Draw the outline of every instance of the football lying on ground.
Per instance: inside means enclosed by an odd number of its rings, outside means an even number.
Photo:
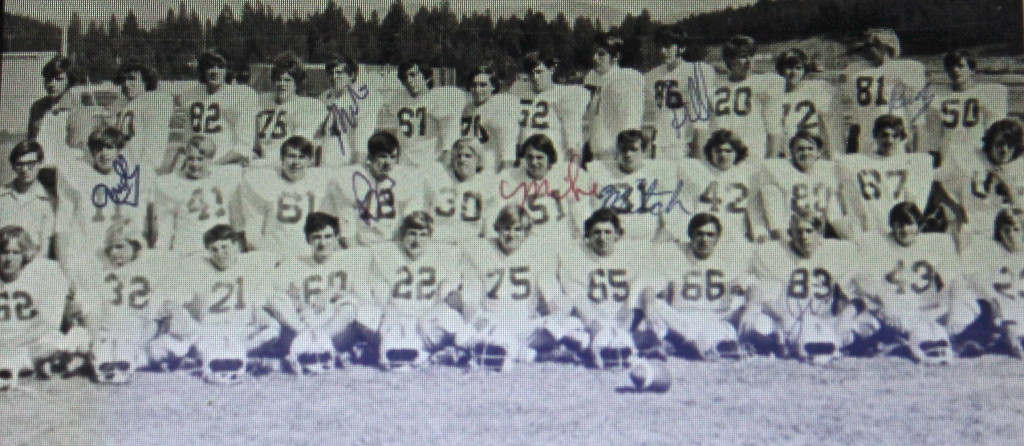
[[[665,363],[660,361],[640,361],[630,369],[629,374],[631,380],[637,390],[648,392],[656,392],[660,393],[667,392],[671,386],[672,380],[671,374]]]

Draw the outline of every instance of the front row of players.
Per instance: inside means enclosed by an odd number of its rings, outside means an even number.
[[[726,240],[718,217],[703,212],[692,216],[686,230],[689,240],[666,243],[647,254],[630,248],[616,213],[598,209],[584,222],[585,240],[579,248],[554,256],[530,236],[532,224],[526,209],[515,204],[502,208],[493,226],[498,236],[454,253],[447,244],[432,242],[433,222],[429,213],[415,212],[403,219],[397,241],[369,252],[365,247],[345,247],[335,216],[311,213],[304,224],[311,255],[278,263],[259,251],[243,253],[243,234],[221,224],[204,234],[207,255],[188,257],[184,283],[170,275],[172,260],[156,255],[118,224],[107,233],[100,261],[79,276],[70,312],[78,322],[69,330],[59,331],[70,284],[54,261],[38,257],[31,236],[17,225],[0,228],[0,388],[16,386],[19,375],[59,353],[87,353],[98,382],[127,383],[135,369],[156,364],[166,367],[200,363],[203,376],[212,383],[237,383],[254,357],[282,359],[297,373],[313,373],[334,368],[359,349],[363,360],[376,361],[385,368],[445,361],[501,369],[540,358],[581,358],[599,367],[627,365],[641,351],[663,354],[666,344],[687,349],[706,359],[740,358],[756,352],[791,356],[821,364],[846,353],[871,354],[882,344],[905,346],[915,360],[929,364],[950,362],[954,344],[986,349],[998,344],[1020,357],[1024,318],[1021,247],[1022,209],[1009,208],[997,213],[992,239],[973,242],[968,249],[979,262],[963,274],[947,234],[918,234],[922,216],[915,203],[897,204],[889,214],[890,233],[882,240],[861,243],[823,238],[821,220],[793,215],[786,239],[755,247]],[[873,252],[872,261],[850,262]]]

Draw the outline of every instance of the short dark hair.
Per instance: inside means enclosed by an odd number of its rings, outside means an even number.
[[[692,239],[695,233],[699,228],[708,224],[713,224],[716,228],[717,233],[721,235],[723,231],[723,227],[720,220],[716,215],[709,213],[702,212],[694,215],[690,220],[687,227],[687,235]]]
[[[623,148],[636,141],[640,141],[642,151],[649,151],[650,141],[646,135],[640,129],[627,129],[618,133],[616,140],[616,147],[619,152],[622,152]]]
[[[25,156],[33,153],[38,155],[38,161],[44,161],[44,152],[40,143],[33,139],[27,139],[19,142],[13,147],[9,155],[9,161],[12,166],[21,158]]]
[[[126,82],[128,74],[135,72],[139,72],[145,84],[146,91],[153,91],[157,89],[159,81],[156,71],[151,67],[144,64],[137,60],[130,60],[120,65],[114,79],[115,84],[122,85]]]
[[[205,247],[208,248],[215,243],[219,241],[226,240],[241,244],[242,238],[242,234],[229,225],[225,224],[218,224],[206,231],[203,236],[203,242]]]
[[[286,139],[282,144],[280,148],[280,155],[283,159],[287,149],[292,148],[299,150],[300,154],[305,157],[313,158],[315,151],[315,146],[310,140],[300,135],[295,135]]]
[[[1021,217],[1024,216],[1024,210],[1017,208],[1002,208],[997,214],[994,220],[993,228],[994,232],[993,239],[997,241],[1001,240],[1001,235],[1000,233],[1003,227],[1011,225],[1021,225]]]
[[[902,117],[890,114],[885,114],[877,117],[874,123],[872,134],[876,139],[882,130],[889,128],[897,130],[901,139],[907,139],[907,134],[906,127]]]
[[[961,65],[961,62],[966,62],[966,66],[973,71],[977,69],[977,61],[971,53],[963,50],[954,50],[945,54],[943,58],[943,64],[944,68],[947,72],[952,70],[955,67]]]
[[[1010,144],[1014,152],[1013,159],[1018,158],[1024,150],[1024,130],[1021,125],[1017,120],[1010,118],[1004,118],[994,123],[986,130],[982,140],[982,151],[991,162],[991,151],[997,142],[1004,141]]]
[[[526,72],[530,72],[536,67],[542,64],[551,70],[555,70],[559,63],[559,59],[556,57],[548,55],[539,51],[533,51],[525,54],[523,61],[523,70]]]
[[[400,156],[401,150],[398,138],[392,133],[385,131],[377,131],[368,139],[367,146],[367,154],[369,159],[375,158],[384,155],[391,155]]]
[[[923,213],[915,203],[906,201],[895,204],[890,211],[888,218],[888,220],[890,227],[897,225],[907,225],[909,224],[920,225],[923,218]]]
[[[275,82],[285,74],[290,75],[294,80],[297,88],[301,88],[303,83],[306,78],[306,71],[304,65],[296,54],[289,52],[284,52],[276,58],[271,69],[271,80]]]
[[[802,50],[798,48],[794,48],[781,52],[776,59],[775,69],[778,74],[783,75],[784,69],[800,66],[804,66],[806,71],[809,67],[809,59],[806,53]]]
[[[61,56],[55,56],[42,67],[41,74],[46,81],[54,78],[61,74],[65,74],[68,82],[68,88],[80,85],[84,82],[84,77],[78,68],[71,59]]]
[[[403,217],[399,230],[400,236],[404,236],[407,230],[412,229],[428,230],[428,231],[433,232],[433,218],[429,213],[422,211],[415,211]]]
[[[95,153],[107,147],[112,147],[118,150],[123,150],[126,143],[126,137],[120,130],[114,127],[106,126],[95,129],[88,137],[87,145],[91,153]]]
[[[741,57],[751,57],[756,53],[757,49],[755,40],[751,37],[744,35],[734,35],[723,45],[722,52],[722,56],[725,61]]]
[[[415,60],[411,60],[402,63],[397,67],[398,72],[397,75],[403,86],[407,85],[408,77],[407,72],[414,67],[419,69],[426,81],[428,88],[433,88],[434,84],[433,73],[433,69],[427,64],[421,61]]]
[[[539,151],[547,155],[550,164],[555,164],[559,158],[556,150],[555,150],[553,141],[547,136],[541,133],[537,133],[528,137],[520,145],[517,152],[517,162],[526,155],[527,150],[532,149]]]
[[[358,78],[359,66],[348,54],[333,54],[326,62],[325,67],[329,77],[334,69],[340,65],[344,65],[346,71],[350,73],[353,78]]]
[[[336,216],[322,212],[312,212],[307,215],[304,227],[304,233],[307,239],[310,235],[323,229],[329,227],[333,229],[336,235],[340,235],[340,225],[339,220]]]
[[[820,150],[823,148],[824,142],[822,138],[817,134],[807,129],[800,129],[790,138],[788,146],[791,151],[797,141],[804,140],[811,141]]]
[[[618,234],[623,234],[623,230],[620,219],[616,212],[609,208],[602,208],[593,212],[584,222],[584,232],[585,236],[589,236],[593,227],[600,223],[607,222],[612,224]]]
[[[212,68],[219,67],[227,69],[229,64],[225,56],[218,52],[214,51],[207,51],[200,54],[197,61],[197,71],[200,82],[206,83],[206,72]]]
[[[600,48],[608,52],[611,57],[616,59],[621,58],[625,43],[623,39],[609,33],[601,33],[596,36],[593,44],[595,49]]]
[[[681,47],[686,44],[687,36],[683,33],[676,32],[671,26],[661,26],[656,32],[654,38],[655,43],[660,47],[666,47],[673,44]]]
[[[493,226],[496,231],[502,228],[513,228],[517,222],[524,224],[529,228],[532,228],[532,219],[525,207],[519,204],[513,203],[506,205],[500,209]]]
[[[719,129],[712,133],[702,149],[706,160],[710,161],[712,152],[716,147],[726,143],[730,144],[736,152],[736,158],[735,163],[738,164],[746,158],[749,153],[749,149],[736,133],[728,129]]]
[[[499,90],[500,81],[495,71],[489,66],[476,66],[469,71],[466,80],[466,86],[467,90],[472,89],[473,87],[474,78],[480,74],[484,74],[488,76],[488,80],[492,86],[492,92],[495,93]]]

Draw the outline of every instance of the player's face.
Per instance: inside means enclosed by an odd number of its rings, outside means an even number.
[[[415,96],[423,93],[428,90],[427,84],[427,80],[423,74],[417,66],[413,66],[406,71],[406,76],[405,85],[410,94]]]
[[[730,77],[740,79],[744,79],[749,73],[751,66],[751,57],[736,57],[731,59],[727,63],[727,67],[730,73]]]
[[[975,72],[969,66],[966,60],[961,60],[960,63],[948,69],[947,74],[955,87],[962,88],[969,84],[973,79]]]
[[[367,165],[368,169],[373,176],[377,178],[383,178],[390,174],[394,166],[398,161],[398,156],[395,154],[379,154],[376,156],[368,159]]]
[[[708,223],[696,229],[691,236],[691,242],[694,253],[700,258],[706,258],[711,256],[720,238],[720,233],[718,227],[712,223]]]
[[[40,162],[37,154],[33,153],[22,156],[11,165],[16,175],[15,179],[18,184],[25,185],[33,184],[38,177]]]
[[[594,49],[592,56],[595,71],[601,74],[605,74],[615,66],[617,62],[607,50],[599,47]]]
[[[1014,148],[1005,138],[1001,138],[994,141],[988,150],[989,150],[991,162],[996,165],[1003,165],[1009,163],[1013,158]]]
[[[290,147],[285,150],[282,156],[283,173],[288,179],[295,180],[301,179],[304,175],[307,168],[311,165],[312,161],[311,157],[303,155],[299,149]]]
[[[207,69],[205,73],[205,84],[209,87],[216,88],[226,84],[227,69],[223,66],[214,66]]]
[[[530,226],[520,222],[512,226],[497,228],[498,242],[500,248],[507,253],[515,252],[525,241],[529,234]]]
[[[1013,252],[1019,252],[1024,246],[1022,246],[1022,231],[1024,231],[1019,223],[1015,221],[1015,222],[1003,225],[999,230],[1000,237],[1001,241],[1008,251]]]
[[[493,94],[493,85],[491,84],[489,75],[481,73],[473,77],[471,84],[471,92],[473,99],[475,105],[480,105],[486,102]]]
[[[619,148],[619,166],[622,171],[628,173],[632,173],[642,168],[643,160],[646,156],[646,150],[643,149],[641,141],[634,141]]]
[[[25,254],[18,242],[13,240],[8,242],[7,246],[0,250],[0,276],[5,281],[9,282],[16,279],[25,261]]]
[[[806,74],[806,68],[801,64],[795,64],[783,68],[782,73],[786,81],[787,87],[794,87],[800,83]]]
[[[892,227],[892,236],[897,243],[903,246],[911,246],[914,242],[919,233],[919,226],[916,224],[894,224]]]
[[[528,176],[535,180],[540,180],[546,177],[552,166],[548,157],[544,152],[530,147],[523,155],[522,161],[525,162],[525,166]]]
[[[206,156],[201,148],[193,146],[189,146],[186,150],[186,154],[183,169],[183,173],[187,178],[194,179],[200,179],[205,177],[208,172],[213,159],[213,156]]]
[[[797,169],[804,172],[808,171],[820,157],[820,150],[814,142],[801,138],[793,143],[791,150],[791,156],[792,162]]]
[[[553,70],[544,64],[539,64],[530,71],[529,73],[531,85],[535,93],[539,93],[550,89],[553,85]]]
[[[126,73],[124,83],[121,87],[122,93],[130,100],[134,99],[142,95],[145,91],[145,82],[141,73],[137,71]]]
[[[660,48],[660,53],[664,62],[669,63],[676,61],[678,57],[679,47],[677,44],[668,44]]]
[[[207,247],[211,260],[216,267],[221,270],[226,270],[235,264],[241,252],[238,242],[231,240],[218,240]]]
[[[312,246],[314,259],[318,261],[323,261],[340,248],[340,243],[338,235],[332,227],[327,226],[319,230],[311,233],[307,237],[307,242]]]
[[[619,233],[611,222],[600,222],[593,226],[587,236],[587,242],[591,249],[597,254],[601,256],[605,256],[612,253],[616,244],[621,237]]]
[[[113,164],[120,154],[120,151],[116,148],[112,146],[105,146],[94,152],[92,152],[93,162],[94,167],[99,171],[105,174],[111,172],[113,169]]]
[[[135,255],[134,248],[128,241],[121,239],[106,246],[106,256],[113,266],[118,267],[125,265],[132,261]]]
[[[880,130],[878,134],[875,137],[878,147],[878,153],[884,155],[890,155],[900,151],[904,140],[898,129],[890,128],[885,128]]]
[[[823,238],[821,232],[816,228],[812,222],[806,220],[794,218],[791,223],[789,231],[791,239],[792,247],[799,253],[809,257],[817,248],[821,243]]]
[[[401,239],[401,244],[403,249],[407,256],[413,259],[419,258],[422,254],[425,248],[426,244],[431,238],[431,231],[427,229],[408,228],[403,233]]]
[[[54,98],[58,97],[64,94],[68,87],[68,81],[67,74],[63,73],[60,73],[55,76],[45,81],[45,88],[48,95]]]
[[[458,145],[455,149],[452,155],[451,166],[453,172],[459,179],[463,181],[475,175],[480,164],[480,160],[473,150],[462,145]]]
[[[278,102],[283,102],[288,100],[295,96],[297,90],[297,86],[294,78],[289,73],[283,73],[275,80],[275,92]]]
[[[355,79],[353,75],[348,70],[344,65],[338,65],[331,71],[331,81],[334,89],[340,91],[345,89],[354,83]]]
[[[724,171],[730,168],[735,164],[737,157],[736,151],[730,143],[724,142],[711,150],[711,156],[710,163],[717,168]]]

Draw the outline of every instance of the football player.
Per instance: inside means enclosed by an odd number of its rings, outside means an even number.
[[[676,174],[670,163],[656,163],[650,160],[650,144],[648,138],[640,130],[630,129],[619,133],[617,139],[617,155],[615,160],[594,162],[589,165],[592,180],[596,183],[599,191],[592,199],[592,208],[597,209],[611,209],[617,213],[630,240],[653,241],[658,234],[662,221],[660,214],[672,211],[656,199],[653,193],[664,191],[677,194],[682,185],[677,183]]]
[[[645,318],[649,328],[661,339],[669,340],[671,335],[681,337],[683,341],[693,346],[704,359],[731,358],[741,357],[736,329],[730,321],[742,307],[746,297],[745,289],[751,267],[752,249],[744,242],[719,247],[723,228],[717,216],[706,213],[698,213],[691,218],[686,230],[689,242],[678,240],[657,246],[654,256],[659,259],[659,273],[666,287],[655,296],[647,295],[644,300]]]
[[[312,255],[285,261],[278,268],[279,280],[273,305],[275,315],[283,325],[294,331],[297,335],[291,343],[287,357],[295,373],[314,373],[333,369],[335,365],[336,351],[346,352],[354,344],[356,333],[355,318],[363,297],[358,292],[366,276],[365,269],[370,256],[369,252],[360,247],[341,249],[339,219],[329,214],[314,211],[306,219],[304,229],[307,242],[312,249]]]
[[[841,88],[840,92],[842,104],[853,107],[847,117],[850,126],[847,135],[847,153],[869,153],[874,146],[872,129],[876,119],[882,115],[891,114],[900,117],[909,127],[907,140],[912,149],[917,148],[917,127],[924,122],[925,103],[934,98],[934,94],[925,89],[925,67],[919,62],[900,58],[900,42],[894,31],[887,29],[870,29],[865,32],[864,39],[850,52],[860,54],[865,61],[851,64],[840,78]]]
[[[321,145],[317,165],[323,167],[340,167],[363,162],[366,158],[367,141],[377,128],[377,122],[383,103],[383,99],[378,91],[359,79],[359,65],[348,55],[333,56],[326,63],[326,70],[330,80],[330,88],[320,95],[320,100],[327,106],[327,117],[317,133]]]
[[[1011,354],[1019,359],[1024,357],[1024,327],[1024,306],[1022,302],[1024,295],[1024,245],[1022,241],[1022,222],[1024,222],[1024,211],[1019,208],[1005,208],[997,214],[994,221],[994,233],[992,239],[982,238],[972,243],[964,252],[963,259],[970,270],[967,274],[974,297],[987,301],[994,311],[994,326],[1002,331],[1003,338],[1009,345]],[[966,305],[958,306],[962,311],[951,311],[951,332],[956,333],[958,328],[964,327],[982,313],[977,303],[964,298]]]
[[[180,170],[156,177],[156,193],[157,225],[159,232],[155,247],[184,255],[205,251],[201,236],[215,225],[231,223],[233,213],[239,212],[237,189],[242,179],[242,169],[237,166],[213,166],[214,161],[217,157],[217,149],[212,139],[198,133],[189,139],[184,149],[185,154],[183,166]]]
[[[906,147],[908,134],[903,118],[893,115],[881,115],[875,120],[872,132],[877,143],[874,153],[864,152],[843,157],[839,162],[841,183],[848,211],[856,221],[851,228],[861,231],[888,232],[888,212],[896,203],[907,201],[917,202],[920,209],[928,201],[935,176],[932,157],[923,153],[908,153]]]
[[[574,310],[580,317],[589,335],[580,340],[598,368],[628,366],[637,350],[631,333],[635,312],[640,307],[640,295],[646,287],[652,285],[644,275],[642,252],[632,244],[619,243],[625,234],[618,215],[611,209],[598,209],[584,223],[586,242],[575,250],[563,252],[559,267],[559,275],[566,302],[556,306],[564,311]]]
[[[811,67],[807,54],[796,47],[781,53],[776,60],[776,72],[785,79],[785,89],[780,98],[782,109],[782,143],[788,143],[798,131],[805,130],[819,137],[823,142],[823,153],[826,159],[832,159],[832,148],[837,146],[834,142],[840,140],[832,136],[838,133],[835,129],[838,123],[833,108],[834,89],[827,81],[806,79]]]
[[[493,186],[493,180],[482,174],[485,168],[485,159],[482,155],[483,149],[475,137],[463,137],[456,141],[452,151],[451,161],[447,166],[437,165],[435,169],[436,173],[427,178],[427,205],[435,220],[435,240],[456,244],[463,241],[478,239],[484,235],[486,222],[496,213],[497,199]]]
[[[953,301],[962,298],[959,257],[949,234],[919,234],[923,215],[917,205],[911,202],[904,202],[894,205],[889,215],[890,233],[881,238],[866,234],[860,243],[858,257],[843,257],[861,259],[866,269],[858,284],[865,294],[876,301],[876,311],[882,322],[896,334],[898,342],[908,347],[914,359],[925,364],[946,364],[952,359],[952,349],[946,324]]]
[[[342,224],[342,238],[365,246],[394,239],[401,219],[408,213],[422,208],[424,201],[424,179],[410,170],[408,166],[398,165],[401,152],[398,138],[386,131],[378,131],[368,140],[367,159],[364,163],[341,170],[336,179],[329,184],[328,201],[324,211],[338,217]]]
[[[226,79],[228,63],[224,56],[215,52],[204,52],[198,56],[197,69],[199,80],[202,84],[202,90],[195,98],[185,98],[190,128],[191,132],[204,134],[213,140],[220,153],[216,164],[239,163],[246,164],[255,158],[254,143],[256,115],[259,110],[257,98],[251,88],[237,84],[228,84]]]
[[[461,135],[475,137],[483,147],[486,161],[485,168],[489,171],[498,171],[511,167],[515,162],[519,131],[518,119],[519,115],[519,99],[508,93],[499,93],[499,79],[491,67],[481,66],[470,69],[467,88],[471,94],[471,98],[462,113]]]
[[[571,336],[584,337],[582,322],[556,306],[562,304],[560,287],[556,275],[556,260],[545,243],[531,236],[532,220],[526,208],[517,204],[508,204],[500,210],[493,224],[497,237],[464,245],[471,273],[464,286],[465,316],[477,331],[480,341],[473,351],[477,366],[508,370],[515,361],[530,362],[536,359],[538,351],[550,351]]]
[[[731,130],[750,147],[748,155],[755,160],[779,156],[783,146],[780,114],[782,109],[778,102],[784,91],[785,80],[775,74],[751,74],[751,63],[757,48],[753,38],[746,36],[738,35],[733,37],[723,46],[722,55],[728,71],[727,75],[719,80],[713,95],[714,113],[711,124],[712,130],[723,129]]]
[[[272,165],[273,156],[280,152],[279,148],[283,142],[292,136],[301,136],[313,142],[317,129],[326,119],[323,104],[316,99],[300,95],[307,74],[302,62],[295,54],[285,53],[276,59],[271,70],[271,80],[274,84],[276,91],[263,95],[260,99],[260,111],[256,116],[256,146],[258,155]]]
[[[0,226],[17,225],[28,231],[33,239],[33,245],[39,248],[39,253],[31,253],[31,257],[38,254],[44,257],[50,257],[50,244],[53,237],[55,224],[56,197],[38,181],[41,166],[45,160],[43,147],[36,140],[25,140],[16,144],[11,150],[9,160],[16,177],[0,189]]]
[[[155,70],[136,61],[127,61],[119,67],[114,81],[120,88],[123,95],[112,106],[116,121],[115,125],[126,137],[126,157],[130,162],[142,165],[159,173],[169,172],[173,170],[174,151],[169,147],[170,125],[171,117],[174,111],[174,100],[171,95],[157,90],[159,80]]]
[[[5,303],[0,309],[0,392],[17,387],[19,378],[25,370],[33,371],[36,361],[48,359],[58,353],[84,351],[88,348],[88,336],[79,329],[74,329],[66,335],[59,331],[69,292],[69,283],[61,268],[57,263],[44,258],[33,258],[32,253],[37,251],[28,232],[17,226],[6,226],[0,229],[0,297]]]
[[[203,364],[203,379],[216,384],[230,384],[238,382],[244,375],[249,353],[277,339],[280,332],[280,324],[266,311],[273,293],[273,282],[269,273],[275,264],[264,254],[257,252],[243,253],[242,235],[227,225],[217,225],[203,235],[208,255],[196,258],[182,276],[188,279],[177,286],[187,297],[187,302],[174,309],[170,332],[180,338],[188,339],[194,346]]]
[[[711,109],[710,92],[716,89],[716,76],[713,66],[704,62],[686,62],[683,57],[688,41],[666,27],[659,31],[656,37],[664,63],[646,73],[646,122],[654,122],[654,144],[659,159],[680,160],[689,156],[695,157],[706,138]]]
[[[246,173],[241,184],[238,188],[240,211],[231,214],[236,220],[232,226],[245,229],[246,238],[250,249],[266,249],[287,258],[305,255],[303,225],[306,217],[309,213],[323,208],[330,178],[326,171],[312,167],[315,150],[313,143],[304,137],[296,135],[285,140],[280,147],[281,167],[272,169],[252,169]]]
[[[365,330],[375,333],[379,340],[380,363],[386,370],[395,366],[412,365],[420,366],[428,363],[431,354],[440,352],[451,344],[468,350],[477,338],[472,328],[451,304],[458,304],[458,290],[464,280],[458,267],[461,263],[460,256],[448,246],[432,242],[433,220],[427,212],[415,211],[404,217],[399,230],[399,241],[376,246],[368,275],[373,296],[372,302],[360,308],[359,320]]]
[[[141,234],[149,241],[153,235],[153,191],[156,175],[144,166],[129,164],[124,157],[124,136],[116,127],[97,128],[89,137],[88,144],[91,156],[89,162],[72,163],[60,170],[58,180],[58,203],[55,233],[56,256],[66,268],[71,268],[75,256],[82,255],[91,257],[101,249],[106,232],[112,223],[125,222],[133,234]]]
[[[438,161],[447,161],[447,152],[459,136],[461,115],[467,100],[465,92],[453,87],[434,87],[433,69],[427,64],[417,61],[409,61],[398,65],[398,77],[404,88],[394,94],[389,103],[391,113],[397,120],[396,133],[404,153],[402,163],[411,167],[431,166]]]
[[[526,53],[523,62],[523,68],[529,76],[533,97],[522,99],[520,103],[521,112],[519,144],[534,134],[544,134],[552,141],[561,158],[571,161],[581,161],[583,138],[583,117],[586,112],[589,94],[583,87],[558,84],[554,84],[554,74],[559,62],[557,58],[536,52]]]
[[[47,167],[59,165],[62,160],[74,156],[67,149],[82,149],[94,123],[83,106],[80,87],[85,84],[86,77],[70,59],[62,56],[56,56],[45,64],[41,72],[47,95],[35,101],[30,108],[27,138],[37,140],[43,148]]]
[[[591,90],[591,98],[588,107],[589,122],[588,133],[588,144],[594,160],[612,160],[618,154],[616,140],[620,132],[629,129],[640,129],[643,115],[643,103],[644,75],[633,69],[620,67],[619,63],[623,54],[624,42],[621,38],[606,34],[600,34],[595,39],[592,52],[593,70],[588,72],[584,80],[584,85]]]

